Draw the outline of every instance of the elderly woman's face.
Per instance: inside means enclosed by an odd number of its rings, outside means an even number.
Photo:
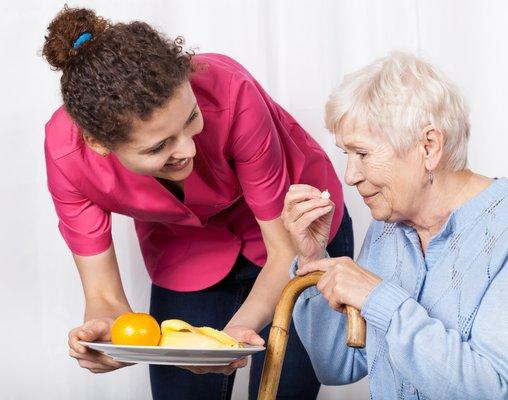
[[[356,186],[366,205],[370,208],[373,218],[380,221],[394,222],[410,219],[412,215],[418,208],[419,196],[425,181],[423,162],[417,146],[402,156],[398,156],[388,139],[380,135],[372,134],[367,127],[357,124],[346,124],[340,133],[336,134],[336,142],[338,147],[342,148],[348,157],[345,180],[348,185]]]

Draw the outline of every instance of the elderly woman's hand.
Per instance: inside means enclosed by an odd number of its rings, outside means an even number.
[[[317,285],[318,289],[327,300],[331,308],[338,311],[343,312],[345,305],[352,306],[360,310],[372,289],[382,281],[379,277],[356,264],[350,257],[340,257],[323,259],[306,264],[297,270],[297,275],[303,275],[315,271],[323,271],[324,273]]]
[[[290,232],[293,243],[299,257],[299,265],[322,258],[327,244],[334,210],[334,203],[327,197],[321,197],[321,191],[309,185],[301,184],[291,185],[285,199],[284,208],[281,216],[287,230]]]

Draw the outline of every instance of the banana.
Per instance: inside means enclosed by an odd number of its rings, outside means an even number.
[[[218,348],[222,348],[227,347],[213,338],[199,334],[197,334],[190,332],[180,332],[174,331],[167,334],[162,335],[158,346],[164,347],[175,348],[197,348],[201,349]]]
[[[172,319],[170,320],[166,320],[162,322],[161,327],[161,331],[163,335],[165,332],[178,331],[187,330],[192,332],[194,329],[194,327],[186,322],[181,320],[176,319]]]
[[[211,337],[217,340],[223,344],[228,347],[236,348],[239,347],[239,343],[233,338],[225,333],[209,327],[201,327],[196,329],[204,335],[207,336]]]
[[[181,320],[172,319],[163,321],[161,325],[161,331],[162,335],[158,346],[166,347],[181,348],[237,348],[241,346],[240,343],[225,333],[209,327],[194,327],[186,322]]]

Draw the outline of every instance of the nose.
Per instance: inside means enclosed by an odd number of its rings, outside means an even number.
[[[360,183],[364,179],[362,171],[361,173],[361,168],[358,164],[359,161],[353,159],[353,157],[348,155],[348,159],[347,164],[345,175],[345,182],[350,186],[354,186]]]
[[[178,147],[174,153],[173,152],[173,157],[178,158],[192,158],[194,157],[196,153],[196,149],[194,140],[190,137],[186,137],[180,142]]]

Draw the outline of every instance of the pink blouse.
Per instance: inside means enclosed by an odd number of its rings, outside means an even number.
[[[194,138],[197,150],[192,173],[185,182],[185,199],[183,203],[153,177],[136,174],[123,167],[113,153],[106,157],[99,156],[85,144],[79,130],[61,106],[46,125],[45,148],[48,184],[59,220],[59,229],[69,248],[75,254],[89,256],[104,252],[111,244],[111,211],[133,217],[143,257],[150,277],[156,285],[179,291],[193,291],[206,288],[218,282],[228,274],[240,252],[255,264],[262,266],[266,260],[266,251],[257,220],[271,220],[280,216],[285,195],[291,183],[308,183],[322,190],[328,189],[336,206],[330,238],[335,235],[343,215],[343,196],[341,186],[331,163],[322,149],[283,108],[273,101],[253,77],[239,64],[226,56],[215,54],[196,55],[193,61],[203,65],[191,76],[191,84],[204,118],[204,130]]]

